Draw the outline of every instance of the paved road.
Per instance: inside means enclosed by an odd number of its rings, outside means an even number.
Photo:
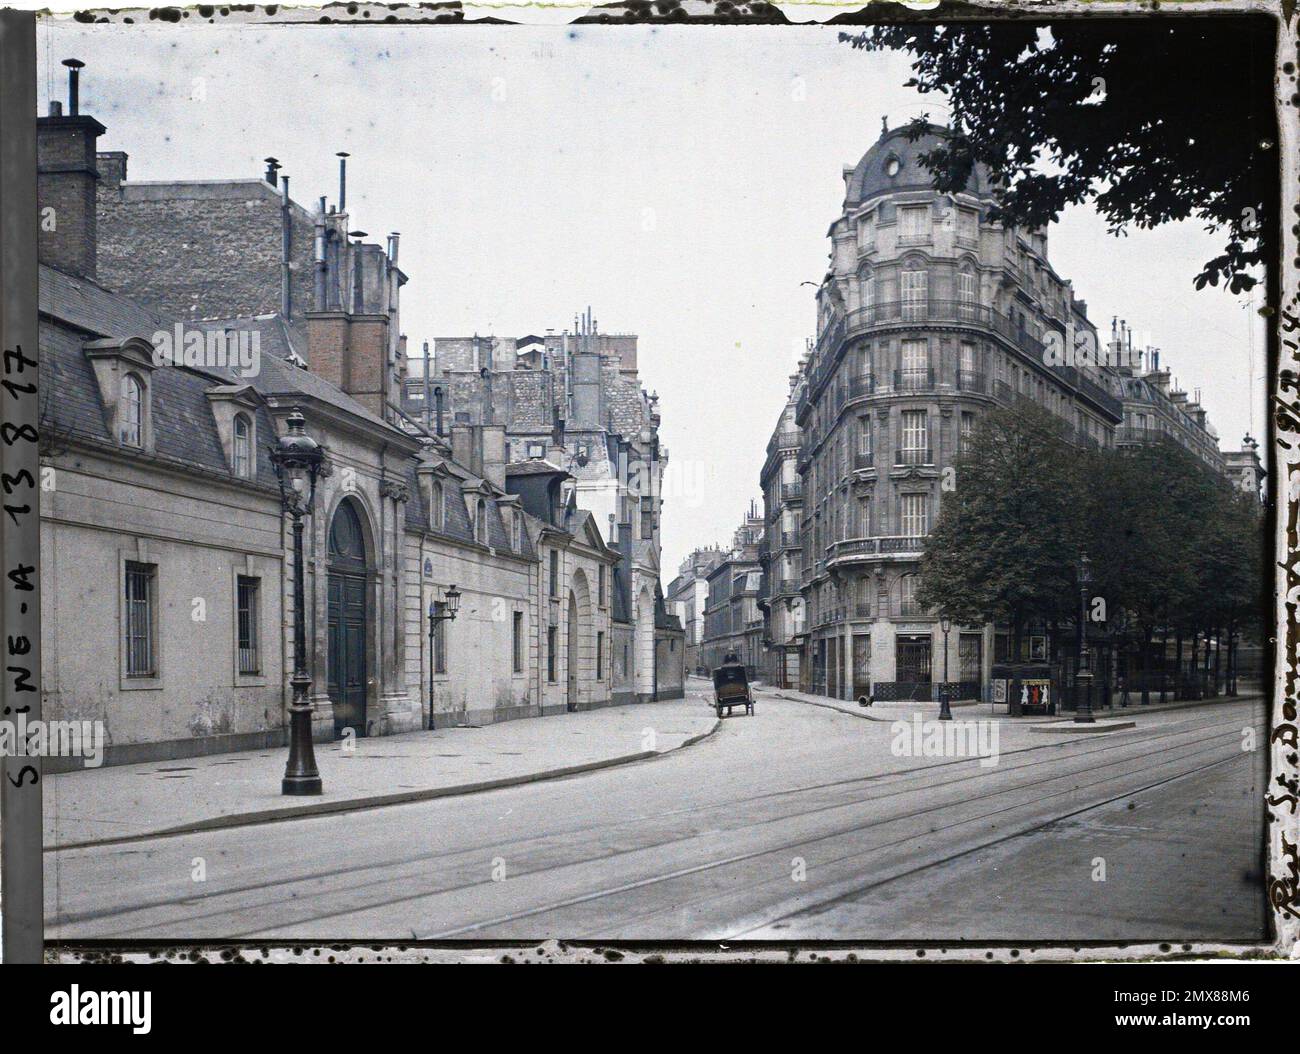
[[[545,783],[356,813],[47,854],[48,935],[53,938],[311,939],[537,938],[1146,939],[1183,938],[1257,940],[1264,934],[1260,856],[1265,750],[1242,750],[1245,728],[1263,744],[1263,703],[1226,704],[1145,716],[1139,729],[1100,736],[1048,736],[1002,721],[997,765],[959,757],[896,757],[892,726],[761,694],[755,716],[729,718],[712,739],[661,759]]]

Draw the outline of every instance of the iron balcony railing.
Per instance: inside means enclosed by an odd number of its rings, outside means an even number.
[[[802,547],[802,540],[799,532],[782,532],[780,546],[784,549],[796,549]]]
[[[1159,441],[1163,433],[1157,429],[1141,428],[1133,426],[1123,426],[1116,429],[1115,438],[1117,443],[1143,443]]]
[[[919,449],[902,448],[895,451],[895,466],[911,466],[930,465],[934,464],[933,452],[931,448]]]
[[[783,484],[781,490],[782,500],[787,502],[801,500],[803,496],[803,490],[801,482],[791,484]]]
[[[871,616],[870,605],[866,603],[858,603],[855,607],[855,617],[860,618],[870,618]]]
[[[934,389],[936,376],[933,368],[907,368],[895,370],[893,374],[893,388],[897,391],[929,391]]]
[[[967,370],[959,370],[957,374],[957,386],[960,391],[982,394],[987,394],[988,389],[987,378],[985,374]]]
[[[870,451],[866,452],[859,452],[854,455],[854,468],[858,470],[870,469],[874,467],[874,454]]]
[[[807,385],[797,404],[797,415],[801,420],[810,405],[813,393],[820,390],[837,364],[835,353],[843,339],[886,325],[929,322],[967,324],[995,333],[1087,398],[1117,421],[1122,419],[1122,401],[1073,367],[1048,365],[1045,358],[1046,345],[1018,318],[1014,320],[989,306],[962,299],[927,298],[919,300],[902,300],[877,303],[857,309],[843,316],[823,333],[813,357]]]
[[[850,539],[834,542],[829,548],[829,560],[833,562],[849,558],[906,553],[920,553],[924,550],[925,537],[921,535],[903,535],[901,536],[879,536]]]
[[[767,450],[769,455],[780,449],[790,449],[797,448],[800,444],[802,436],[798,430],[788,430],[777,433],[769,442]]]
[[[849,387],[850,397],[859,397],[872,394],[876,391],[875,377],[868,375],[858,375],[851,378]]]

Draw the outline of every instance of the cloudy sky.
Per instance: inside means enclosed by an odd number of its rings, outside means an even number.
[[[901,58],[853,52],[827,27],[168,27],[111,27],[60,22],[39,27],[41,105],[66,93],[62,57],[83,59],[82,108],[108,127],[99,148],[128,151],[131,180],[258,177],[268,154],[280,159],[299,203],[337,197],[337,150],[350,151],[348,197],[354,225],[379,240],[391,230],[402,233],[403,327],[413,349],[430,337],[476,332],[516,335],[571,325],[574,314],[590,305],[603,331],[638,333],[643,384],[658,393],[673,476],[665,509],[664,566],[671,572],[693,546],[725,541],[758,491],[758,471],[804,340],[814,333],[813,288],[828,265],[827,229],[843,203],[842,165],[857,163],[888,116],[891,126],[926,111],[942,120],[943,108],[903,87],[909,71]],[[1220,240],[1187,223],[1112,239],[1091,209],[1072,209],[1049,234],[1052,264],[1073,284],[1104,336],[1112,315],[1124,317],[1188,391],[1200,388],[1225,450],[1264,428],[1264,334],[1249,299],[1191,286],[1200,264],[1220,250]]]

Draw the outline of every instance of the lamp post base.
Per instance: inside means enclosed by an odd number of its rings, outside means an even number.
[[[323,785],[320,776],[292,777],[287,776],[282,779],[282,795],[303,796],[319,795],[323,793]]]
[[[305,703],[305,686],[295,682],[295,693],[303,701],[290,707],[290,723],[289,754],[282,782],[282,794],[296,796],[323,794],[323,785],[315,761],[311,726],[312,708]]]

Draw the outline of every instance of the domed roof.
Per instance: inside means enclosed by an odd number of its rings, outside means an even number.
[[[847,186],[846,204],[855,205],[880,194],[906,190],[932,189],[934,175],[919,161],[919,156],[933,149],[952,134],[950,129],[930,124],[926,133],[913,142],[907,135],[907,125],[884,131],[879,140],[869,149],[855,168]],[[979,197],[990,197],[988,174],[983,165],[977,165],[965,190]]]

